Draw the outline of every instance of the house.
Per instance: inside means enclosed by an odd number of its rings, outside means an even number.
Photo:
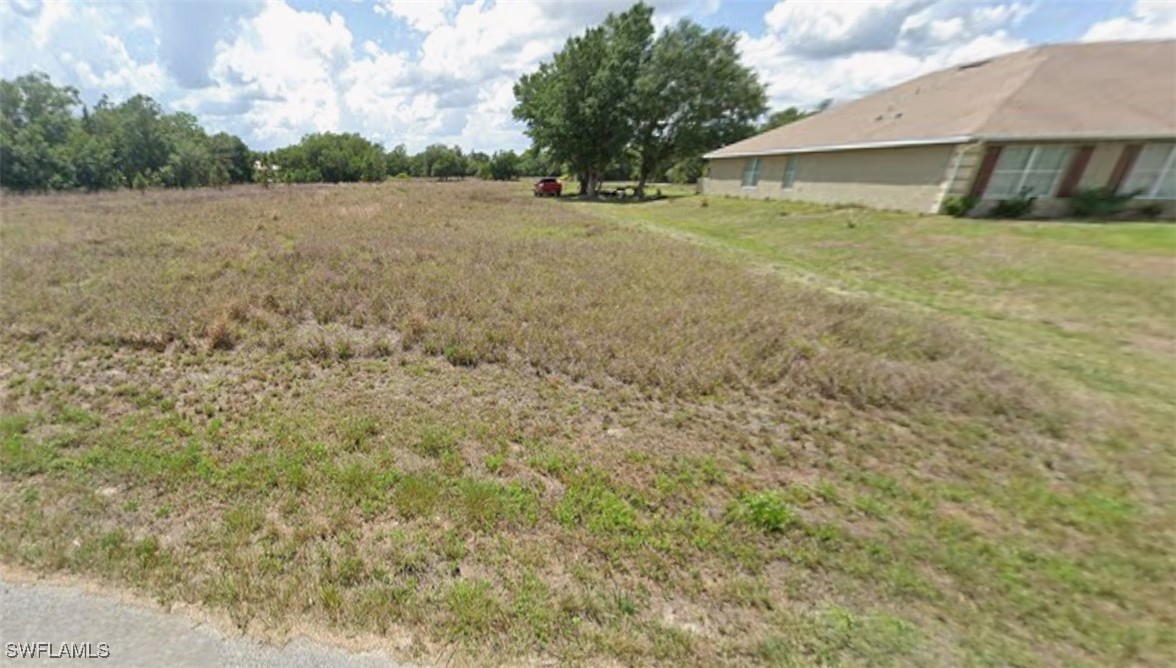
[[[973,196],[982,212],[996,202],[1025,192],[1037,197],[1033,215],[1064,215],[1068,198],[1081,190],[1108,186],[1118,192],[1140,191],[1131,207],[1148,204],[1168,217],[1176,215],[1176,40],[1049,45],[941,70],[711,152],[702,191],[709,194],[864,205],[917,212],[938,212],[949,196]]]

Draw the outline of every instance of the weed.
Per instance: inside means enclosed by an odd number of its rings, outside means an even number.
[[[765,532],[780,532],[797,521],[797,515],[786,503],[781,494],[774,492],[762,492],[745,495],[736,502],[729,511],[730,517]]]
[[[419,432],[419,436],[414,446],[414,451],[423,456],[433,458],[439,458],[448,453],[452,452],[456,446],[459,438],[459,432],[448,425],[428,423],[421,426]]]
[[[501,605],[497,597],[493,594],[489,583],[482,580],[463,581],[455,582],[445,595],[445,606],[451,616],[450,624],[454,632],[460,637],[467,640],[475,640],[486,636],[492,632],[501,618]]]
[[[379,427],[377,421],[369,416],[353,416],[345,421],[343,428],[343,439],[348,449],[355,451],[363,449],[371,439],[379,433]]]
[[[631,504],[600,483],[586,480],[580,480],[572,483],[562,499],[555,509],[556,518],[565,526],[584,525],[590,532],[607,535],[618,533],[633,533],[639,530],[636,511]]]
[[[399,513],[408,518],[421,517],[427,517],[431,515],[441,499],[440,481],[433,476],[412,474],[405,474],[396,484],[392,491],[392,504]]]

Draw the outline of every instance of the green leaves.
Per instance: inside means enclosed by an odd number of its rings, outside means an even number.
[[[766,109],[766,95],[754,72],[740,63],[736,34],[724,29],[709,30],[685,20],[653,39],[652,10],[641,2],[623,14],[609,16],[604,23],[570,39],[552,61],[520,79],[515,88],[515,117],[527,123],[527,131],[537,147],[550,150],[556,158],[570,163],[573,170],[590,185],[629,148],[636,156],[636,166],[641,185],[658,169],[696,157],[706,150],[745,137],[754,131],[753,121]]]
[[[662,32],[653,45],[642,73],[634,89],[638,118],[633,147],[638,156],[638,175],[641,186],[654,173],[668,164],[696,157],[705,151],[746,137],[754,132],[753,121],[766,110],[766,94],[755,73],[741,63],[737,47],[737,35],[725,29],[708,30],[690,21],[684,20]]]
[[[138,174],[140,183],[152,182],[177,187],[189,187],[248,181],[252,156],[242,140],[223,132],[210,139],[190,113],[165,114],[157,101],[139,94],[115,106],[104,97],[92,110],[82,107],[80,117],[74,114],[81,105],[75,88],[55,86],[46,74],[34,73],[9,81],[0,81],[0,185],[16,190],[113,189],[133,184]]]
[[[610,14],[604,23],[568,40],[562,50],[535,72],[521,78],[514,89],[518,104],[514,110],[514,116],[528,125],[527,133],[538,147],[550,150],[555,158],[565,162],[593,188],[611,160],[621,154],[634,135],[636,103],[632,90],[650,47],[653,33],[652,9],[642,2],[621,14]]]
[[[271,161],[280,167],[281,173],[284,177],[296,182],[337,182],[378,181],[383,179],[387,168],[383,148],[355,133],[333,133],[327,132],[305,135],[299,144],[287,147],[273,152]]]

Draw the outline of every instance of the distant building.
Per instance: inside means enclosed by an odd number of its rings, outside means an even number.
[[[1049,45],[938,71],[711,152],[702,191],[710,194],[856,204],[909,211],[937,212],[947,197],[969,195],[979,200],[981,210],[1024,191],[1037,197],[1035,215],[1060,215],[1066,211],[1066,199],[1084,188],[1109,187],[1119,192],[1141,190],[1134,204],[1160,203],[1166,216],[1176,215],[1176,40]]]

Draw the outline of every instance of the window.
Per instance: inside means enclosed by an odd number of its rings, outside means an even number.
[[[799,158],[794,156],[788,158],[783,177],[782,186],[785,189],[791,189],[794,183],[798,166]]]
[[[1169,143],[1145,145],[1138,155],[1129,177],[1119,190],[1123,193],[1140,191],[1139,199],[1176,199],[1176,144]]]
[[[1030,196],[1045,197],[1053,195],[1068,162],[1071,147],[1040,145],[1038,146],[1007,146],[1002,149],[985,191],[985,198],[997,199],[1017,196],[1024,192]]]
[[[746,161],[742,179],[742,187],[752,187],[757,186],[761,170],[761,159],[757,157]]]

